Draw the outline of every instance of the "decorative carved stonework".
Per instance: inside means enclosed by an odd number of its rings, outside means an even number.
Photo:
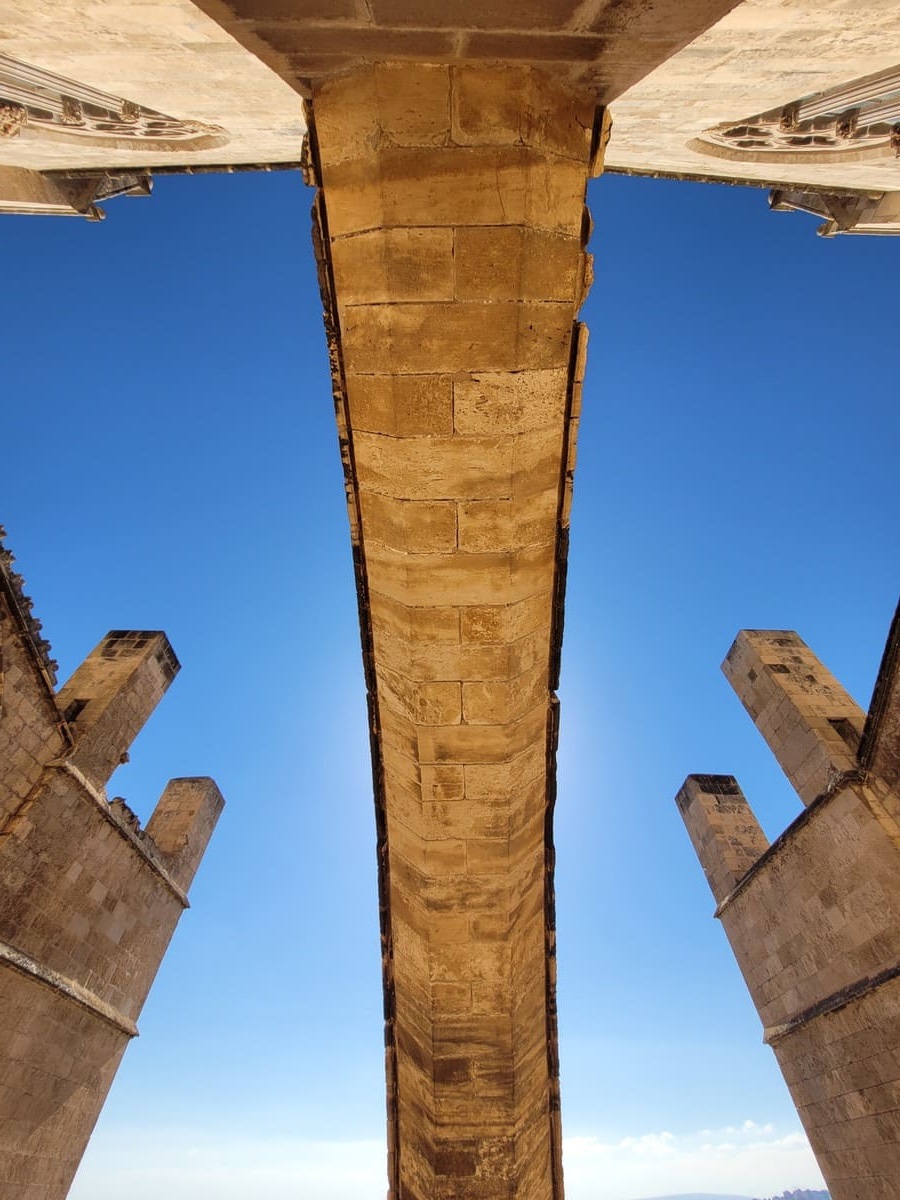
[[[6,536],[6,529],[0,524],[0,592],[5,590],[10,610],[18,620],[22,636],[28,641],[40,670],[44,673],[51,688],[56,686],[57,663],[52,659],[50,645],[41,635],[42,624],[32,615],[33,601],[24,593],[24,579],[12,567],[16,556],[2,543]],[[2,691],[2,661],[0,661],[0,691]]]
[[[22,127],[27,121],[27,111],[23,106],[7,104],[0,106],[0,137],[17,137]]]
[[[227,139],[220,127],[171,117],[123,98],[100,91],[85,84],[60,76],[0,54],[0,139],[34,135],[63,140],[87,140],[97,144],[118,148],[142,147],[156,149],[204,149],[221,145]]]
[[[800,211],[825,218],[825,222],[816,231],[820,236],[829,238],[839,234],[861,234],[885,236],[900,236],[900,191],[875,195],[814,192],[800,189],[773,189],[769,195],[769,206],[774,211]]]
[[[802,99],[753,117],[716,126],[691,144],[693,149],[712,156],[753,161],[782,161],[789,156],[794,160],[857,161],[900,156],[900,70],[899,66]]]

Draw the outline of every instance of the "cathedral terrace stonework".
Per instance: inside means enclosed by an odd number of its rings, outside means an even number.
[[[896,7],[863,0],[492,0],[480,6],[432,0],[162,0],[150,6],[99,0],[86,12],[62,0],[53,29],[36,26],[27,0],[10,0],[0,86],[0,208],[94,216],[106,196],[149,193],[154,172],[299,167],[315,190],[313,221],[353,550],[368,698],[378,842],[391,1200],[563,1200],[556,1034],[553,817],[560,658],[572,484],[587,335],[577,316],[592,275],[585,185],[603,169],[773,186],[773,207],[818,212],[833,232],[897,231]],[[752,834],[714,878],[729,880],[762,849]],[[162,643],[128,635],[129,653],[163,653]],[[834,1200],[857,1198],[852,1171],[835,1182]],[[23,1160],[21,1200],[36,1200]]]

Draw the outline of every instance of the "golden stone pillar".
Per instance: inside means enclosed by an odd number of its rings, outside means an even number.
[[[397,1200],[560,1200],[562,1193],[556,1030],[552,817],[558,708],[556,698],[570,495],[586,333],[576,320],[590,274],[585,189],[599,138],[594,104],[529,67],[385,64],[324,82],[314,93],[311,107],[311,170],[320,189],[316,203],[317,238],[358,581],[370,705],[378,819],[385,986],[391,1195]]]

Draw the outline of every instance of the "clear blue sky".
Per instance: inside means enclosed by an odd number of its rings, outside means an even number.
[[[229,803],[115,1085],[73,1192],[73,1200],[288,1200],[361,1200],[384,1193],[384,1100],[373,811],[351,557],[308,215],[311,196],[296,174],[158,179],[152,199],[112,201],[106,222],[2,218],[3,439],[2,518],[65,678],[109,627],[165,628],[184,669],[110,787],[146,819],[169,776],[212,773]],[[729,950],[672,798],[689,771],[735,773],[771,837],[800,807],[717,667],[740,626],[796,628],[866,706],[898,589],[896,283],[900,244],[886,239],[816,239],[814,218],[767,213],[765,191],[608,177],[591,184],[597,281],[583,314],[592,331],[574,510],[564,655],[557,820],[560,1032],[568,1200],[621,1200],[673,1191],[771,1192],[820,1182]]]

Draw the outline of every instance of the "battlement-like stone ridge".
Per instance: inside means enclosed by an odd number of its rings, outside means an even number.
[[[2,543],[7,536],[7,530],[0,524],[0,580],[17,612],[23,627],[33,646],[36,657],[42,665],[51,686],[56,687],[58,664],[52,657],[50,644],[42,635],[42,623],[32,615],[33,602],[24,591],[24,577],[11,568],[16,556]]]

